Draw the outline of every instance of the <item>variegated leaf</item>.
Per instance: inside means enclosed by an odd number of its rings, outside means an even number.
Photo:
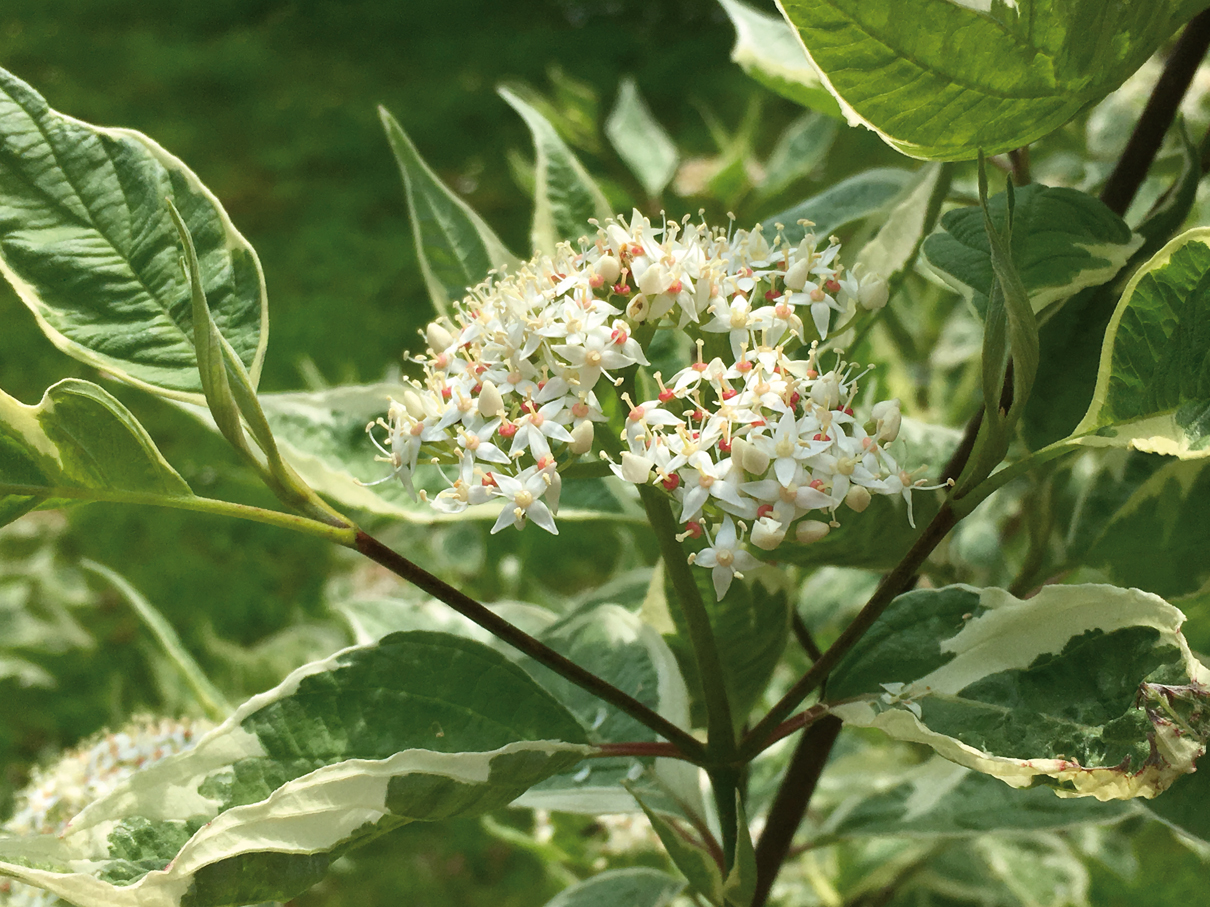
[[[417,632],[391,635],[373,646],[349,649],[297,670],[275,689],[251,699],[188,752],[165,759],[136,774],[78,816],[58,839],[4,843],[0,873],[46,888],[82,907],[213,907],[292,898],[322,877],[333,858],[348,848],[404,823],[472,815],[505,805],[530,786],[574,764],[591,751],[577,720],[518,668],[484,645],[444,634]]]
[[[1016,190],[1012,236],[1013,256],[1036,314],[1084,288],[1104,283],[1117,274],[1145,239],[1131,231],[1127,224],[1096,198],[1069,188],[1053,188],[1032,184]],[[943,229],[926,239],[922,250],[929,263],[947,281],[970,298],[981,315],[985,312],[993,278],[991,255],[982,212],[978,205],[949,211],[941,220]],[[989,198],[989,211],[994,224],[1003,224],[1006,216],[1006,196],[1003,192]]]
[[[194,345],[189,281],[180,268],[180,244],[164,198],[171,199],[195,240],[204,288],[216,323],[256,385],[267,344],[267,297],[259,261],[250,244],[235,228],[223,208],[192,171],[151,139],[131,130],[98,128],[55,111],[29,86],[0,69],[0,269],[36,318],[44,333],[66,354],[159,394],[202,402]]]
[[[830,676],[825,696],[835,714],[852,725],[880,728],[894,738],[927,744],[946,758],[1021,788],[1046,783],[1062,796],[1094,796],[1101,800],[1156,796],[1183,774],[1193,770],[1210,734],[1210,673],[1193,657],[1179,629],[1184,615],[1156,595],[1104,585],[1048,586],[1024,602],[1001,590],[955,586],[900,595]]]
[[[1072,435],[1083,445],[1126,447],[1188,459],[1210,456],[1210,338],[1205,314],[1210,303],[1210,227],[1189,230],[1169,243],[1137,271],[1127,286],[1106,331],[1092,404]]]
[[[159,498],[192,497],[188,486],[166,461],[141,425],[119,401],[95,384],[77,379],[66,379],[49,388],[37,406],[27,406],[0,391],[0,526],[37,506],[57,506],[74,502],[119,497],[124,493]]]

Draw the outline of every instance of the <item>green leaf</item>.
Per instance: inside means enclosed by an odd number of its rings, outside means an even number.
[[[1036,314],[1086,288],[1104,283],[1113,278],[1142,244],[1144,237],[1132,233],[1127,224],[1096,198],[1076,190],[1032,184],[1016,190],[1012,237],[1012,255]],[[942,229],[928,238],[922,247],[926,259],[946,280],[971,299],[981,316],[985,313],[993,276],[990,247],[978,205],[949,211],[941,220]],[[1007,198],[1003,192],[989,198],[989,208],[993,224],[1004,224]]]
[[[914,157],[938,160],[971,160],[979,149],[991,154],[1012,150],[1049,134],[1118,87],[1185,21],[1206,6],[1204,0],[1128,0],[1108,6],[1100,0],[1023,0],[1019,3],[959,3],[948,0],[781,0],[782,13],[795,28],[825,86],[840,100],[844,115],[873,129],[892,147]]]
[[[507,804],[529,786],[577,762],[590,751],[577,721],[516,666],[483,645],[444,634],[417,632],[391,635],[374,646],[349,649],[295,671],[279,687],[250,700],[188,752],[153,764],[86,809],[35,869],[11,863],[0,864],[0,872],[48,889],[82,906],[159,904],[201,907],[289,899],[318,880],[338,853],[404,823],[478,814]]]
[[[1168,598],[1195,592],[1210,579],[1210,517],[1210,463],[1203,461],[1178,461],[1168,462],[1136,490],[1126,503],[1104,525],[1103,530],[1085,557],[1086,565],[1099,569],[1114,584],[1138,587]]]
[[[674,655],[659,633],[625,608],[608,603],[578,612],[536,633],[537,637],[556,651],[619,688],[682,728],[689,728],[689,695]],[[520,800],[520,805],[585,814],[627,812],[634,809],[633,799],[621,785],[623,781],[637,782],[645,769],[644,762],[633,758],[593,759],[575,771],[557,775],[531,788]],[[527,657],[517,662],[541,685],[578,718],[592,743],[652,741],[659,739],[651,730]],[[693,808],[699,804],[696,769],[676,760],[660,760],[656,765],[657,786],[666,788]]]
[[[763,221],[762,226],[770,233],[778,223],[785,227],[785,235],[791,243],[800,242],[806,231],[798,222],[804,219],[814,224],[812,232],[821,237],[826,237],[846,225],[890,209],[911,184],[914,175],[912,171],[895,168],[878,168],[862,172]]]
[[[1021,788],[1045,783],[1063,796],[1094,796],[1100,800],[1156,796],[1181,775],[1193,770],[1210,730],[1206,710],[1208,671],[1195,660],[1179,630],[1184,615],[1155,595],[1106,585],[1044,586],[1033,598],[1022,602],[1002,590],[957,586],[912,592],[897,598],[865,637],[848,653],[829,678],[825,699],[846,723],[881,729],[896,739],[925,743],[946,758]]]
[[[552,611],[519,601],[490,604],[492,611],[629,694],[678,726],[689,727],[688,694],[676,660],[659,633],[618,604],[594,605],[561,619]],[[371,642],[392,631],[421,629],[448,632],[492,646],[521,667],[577,717],[592,743],[653,741],[659,738],[649,729],[491,636],[473,623],[436,600],[391,600],[349,601],[338,606],[361,642]],[[654,802],[663,804],[662,790],[674,795],[692,810],[701,811],[696,769],[676,760],[656,760],[654,773],[648,772],[650,760],[623,757],[592,760],[572,771],[554,776],[531,789],[518,801],[521,806],[587,814],[632,812],[636,803],[621,783],[628,782]]]
[[[1204,314],[1210,304],[1210,228],[1201,228],[1189,231],[1170,242],[1136,273],[1126,288],[1107,329],[1092,404],[1072,435],[1083,445],[1125,447],[1188,458],[1210,457],[1210,326]]]
[[[793,29],[778,17],[765,14],[737,0],[719,0],[736,30],[736,40],[730,56],[748,75],[773,92],[794,102],[837,118],[841,117],[840,107],[824,85],[795,37]]]
[[[547,903],[546,907],[632,907],[664,907],[683,889],[684,883],[660,871],[641,867],[605,871],[569,887]]]
[[[37,506],[53,507],[72,502],[103,499],[116,500],[127,494],[177,498],[193,496],[188,486],[163,457],[140,424],[122,404],[99,386],[77,379],[66,379],[49,388],[37,406],[27,406],[0,391],[0,524],[7,523]]]
[[[834,120],[816,112],[807,112],[790,124],[781,135],[765,163],[765,177],[758,186],[761,198],[769,198],[779,194],[797,180],[809,176],[821,167],[838,133],[838,126]]]
[[[724,881],[719,863],[689,830],[681,826],[671,817],[656,811],[647,803],[645,798],[637,794],[635,796],[673,863],[687,879],[692,890],[717,907],[723,907],[723,895]]]
[[[1113,283],[1083,290],[1063,304],[1054,315],[1048,314],[1040,329],[1040,361],[1036,384],[1047,389],[1046,395],[1031,395],[1023,419],[1023,428],[1029,448],[1036,450],[1068,436],[1084,414],[1093,395],[1104,333],[1118,296],[1112,289]],[[1194,203],[1201,176],[1200,151],[1181,127],[1181,170],[1174,182],[1135,230],[1145,241],[1119,274],[1127,275],[1161,249],[1184,224]]]
[[[914,262],[925,238],[933,229],[952,172],[942,165],[928,165],[919,170],[872,240],[863,246],[855,262],[866,273],[878,274],[896,282]]]
[[[936,756],[893,781],[884,781],[866,796],[846,799],[828,818],[816,840],[816,845],[850,837],[885,836],[960,837],[995,831],[1028,831],[1064,828],[1076,825],[1117,821],[1132,808],[1120,801],[1100,802],[1090,798],[1063,801],[1043,786],[1017,790],[990,776],[975,772]]]
[[[671,138],[651,113],[640,94],[633,78],[622,79],[616,103],[605,124],[605,134],[618,154],[636,176],[649,198],[655,198],[660,195],[675,175],[679,157],[676,147]]]
[[[88,560],[82,560],[79,566],[105,580],[123,597],[155,640],[160,650],[177,670],[192,692],[195,700],[207,717],[220,722],[233,708],[185,648],[171,623],[136,589],[124,577],[101,564]]]
[[[519,263],[488,225],[470,206],[443,183],[420,156],[410,138],[391,114],[384,107],[379,107],[379,114],[403,178],[416,249],[427,289],[436,311],[445,315],[452,303],[466,295],[467,289],[480,283],[493,268],[515,268]]]
[[[261,266],[251,246],[236,230],[217,200],[185,165],[147,137],[131,130],[98,128],[52,111],[37,93],[10,74],[0,71],[0,268],[51,341],[69,355],[138,386],[172,398],[201,402],[193,333],[189,282],[181,269],[177,233],[164,201],[167,197],[175,205],[196,242],[205,291],[218,326],[256,385],[267,341],[267,303]]]
[[[573,240],[590,232],[589,218],[595,218],[603,222],[613,215],[608,202],[585,168],[559,136],[553,126],[533,107],[509,89],[501,87],[498,94],[524,118],[533,136],[536,156],[535,175],[535,204],[532,238],[534,252],[552,255],[558,241]]]

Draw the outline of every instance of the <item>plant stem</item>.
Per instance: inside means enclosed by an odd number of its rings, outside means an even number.
[[[822,653],[797,609],[793,609],[791,616],[791,628],[797,640],[808,656],[814,661],[818,660]]]
[[[701,764],[706,761],[706,749],[699,741],[645,705],[603,679],[578,665],[497,615],[486,607],[395,552],[359,528],[353,546],[362,554],[446,604],[481,627],[552,670],[569,681],[627,714],[673,743],[688,761]]]
[[[119,503],[173,508],[245,519],[318,536],[348,547],[352,547],[356,528],[350,521],[343,526],[337,526],[308,517],[193,495],[166,495],[108,490],[22,485],[0,482],[0,495],[12,495],[51,499],[68,499],[92,502]]]
[[[764,831],[756,845],[757,883],[751,907],[763,907],[778,873],[789,852],[795,833],[801,822],[830,752],[842,726],[840,719],[829,715],[813,723],[800,739],[786,772],[785,778],[769,811]]]
[[[892,600],[910,586],[915,573],[959,519],[951,503],[947,501],[894,569],[885,576],[867,603],[841,635],[753,729],[746,735],[739,748],[738,755],[741,760],[751,759],[768,746],[777,728],[809,694],[822,685],[830,671],[875,622]]]
[[[707,712],[708,748],[712,761],[722,763],[731,761],[735,751],[735,730],[721,662],[709,617],[690,566],[676,536],[676,524],[667,500],[650,486],[640,485],[639,493],[659,545],[667,574],[676,593],[681,612],[686,623],[690,643],[701,680]]]
[[[1194,75],[1210,44],[1210,9],[1195,16],[1184,29],[1149,97],[1148,101],[1118,162],[1102,190],[1100,198],[1115,214],[1124,215],[1149,169]]]
[[[604,758],[625,756],[670,758],[683,760],[685,756],[675,744],[659,741],[636,741],[632,742],[603,743],[598,746],[599,753],[588,758]]]

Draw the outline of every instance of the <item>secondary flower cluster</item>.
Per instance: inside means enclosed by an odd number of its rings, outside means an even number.
[[[842,269],[836,239],[821,244],[811,232],[794,245],[779,230],[770,242],[760,229],[719,231],[687,221],[654,226],[636,211],[629,221],[611,220],[576,249],[563,243],[551,257],[539,256],[513,274],[493,277],[475,289],[446,318],[428,325],[422,380],[410,381],[376,427],[386,428],[387,442],[374,441],[414,499],[414,472],[423,461],[454,466],[446,490],[418,496],[448,514],[493,501],[503,505],[492,532],[531,521],[555,534],[562,468],[595,449],[625,481],[659,487],[674,499],[687,535],[708,542],[691,560],[712,570],[716,594],[722,598],[736,573],[757,564],[740,539],[772,552],[789,536],[801,543],[817,541],[835,526],[839,506],[864,511],[874,494],[903,495],[910,510],[913,481],[887,449],[898,435],[901,418],[897,399],[877,403],[865,421],[853,413],[861,370],[819,344],[861,308],[875,310],[888,300],[885,280]],[[661,331],[681,336],[678,368],[670,375],[640,373]],[[625,428],[599,428],[610,410]]]
[[[117,732],[106,732],[64,754],[53,765],[34,771],[29,784],[18,794],[15,812],[2,828],[6,832],[24,837],[63,833],[71,820],[89,804],[113,791],[119,783],[139,769],[170,755],[189,750],[212,725],[207,721],[137,718]],[[10,907],[44,907],[64,903],[49,892],[22,883],[5,879],[0,881],[0,903]]]

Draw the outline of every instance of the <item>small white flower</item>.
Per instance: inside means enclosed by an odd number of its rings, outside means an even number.
[[[724,598],[735,576],[742,576],[741,571],[751,569],[759,565],[759,561],[751,554],[739,547],[735,524],[729,516],[723,518],[723,523],[716,533],[713,545],[697,553],[694,561],[697,565],[712,569],[712,579],[718,601]]]
[[[524,470],[515,477],[500,473],[493,473],[497,496],[505,498],[506,503],[491,531],[493,535],[510,524],[522,529],[527,518],[555,536],[558,532],[551,510],[542,499],[553,483],[549,473],[535,466]]]

